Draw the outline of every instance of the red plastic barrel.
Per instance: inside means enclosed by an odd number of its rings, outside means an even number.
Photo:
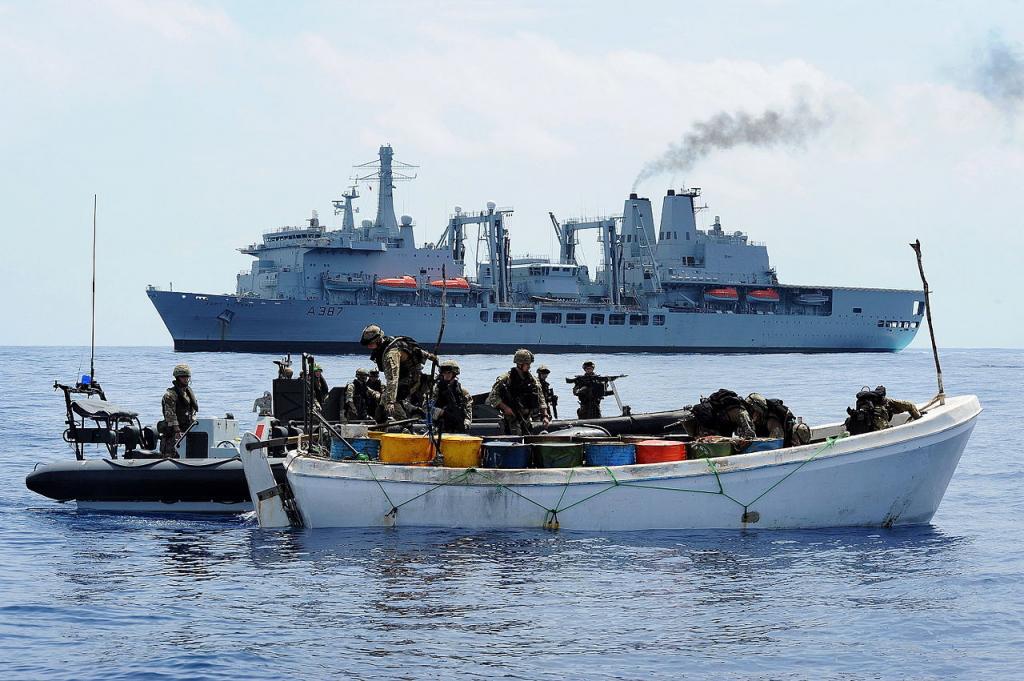
[[[636,444],[636,464],[642,464],[681,461],[686,459],[686,443],[680,442],[657,440],[646,440]]]

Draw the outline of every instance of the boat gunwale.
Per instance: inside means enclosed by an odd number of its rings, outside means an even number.
[[[956,429],[970,427],[983,410],[975,394],[947,398],[946,405],[934,407],[921,419],[904,423],[885,430],[845,437],[829,445],[827,440],[789,448],[703,459],[690,459],[674,462],[606,467],[599,466],[541,469],[504,469],[472,468],[495,478],[494,482],[455,481],[472,469],[385,464],[325,459],[301,453],[290,453],[284,462],[288,474],[308,478],[333,478],[337,480],[430,486],[457,485],[471,487],[487,487],[497,485],[522,487],[609,484],[627,483],[698,479],[705,476],[778,467],[811,461],[807,454],[817,452],[812,460],[821,461],[899,446],[915,440],[935,437]],[[904,427],[927,426],[931,415],[955,419],[949,425],[922,433]],[[842,427],[840,423],[820,425],[816,430],[827,430]],[[969,409],[970,413],[963,417],[955,416],[954,412]],[[301,470],[296,470],[293,464],[300,459],[304,462]],[[613,480],[606,468],[616,471]]]

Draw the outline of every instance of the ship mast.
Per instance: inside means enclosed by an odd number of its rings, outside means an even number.
[[[347,192],[343,192],[342,199],[334,200],[333,203],[335,210],[335,215],[341,213],[343,216],[342,230],[347,233],[354,232],[354,212],[359,210],[352,207],[352,201],[360,196],[354,184]]]
[[[374,229],[390,238],[395,238],[399,236],[398,223],[395,215],[393,198],[394,182],[401,181],[408,181],[416,178],[416,174],[410,174],[403,172],[419,168],[417,166],[400,162],[393,160],[393,151],[390,145],[384,145],[379,148],[379,156],[378,160],[354,166],[357,174],[351,178],[357,182],[366,181],[378,183],[378,200],[377,213],[374,223]],[[395,172],[394,167],[400,168],[400,172]],[[366,169],[374,172],[365,173]]]
[[[90,368],[90,381],[95,380],[95,329],[96,285],[96,225],[97,203],[97,194],[94,195],[92,254],[92,289],[91,312],[91,345]]]

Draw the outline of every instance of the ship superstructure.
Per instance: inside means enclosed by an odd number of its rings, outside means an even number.
[[[416,244],[414,220],[407,214],[396,220],[393,203],[394,182],[413,179],[412,166],[394,161],[391,146],[381,146],[377,161],[356,167],[356,182],[373,181],[377,187],[377,217],[356,224],[354,201],[359,198],[356,184],[333,203],[342,228],[325,228],[316,212],[303,225],[266,231],[261,241],[238,250],[255,258],[250,269],[238,275],[235,295],[161,291],[151,286],[147,291],[171,334],[177,350],[346,352],[359,349],[358,333],[367,323],[380,323],[387,332],[426,338],[437,334],[443,290],[449,317],[444,342],[448,352],[489,352],[525,346],[541,351],[760,352],[899,351],[912,340],[923,318],[923,293],[916,290],[782,285],[769,261],[766,245],[751,241],[743,231],[726,231],[717,216],[708,230],[697,227],[699,188],[670,189],[662,199],[660,219],[656,224],[651,200],[632,193],[624,200],[622,215],[561,221],[549,214],[560,247],[557,259],[511,257],[510,219],[514,210],[488,203],[483,211],[454,210],[436,243]],[[582,232],[597,232],[602,261],[594,274],[577,259],[579,237]]]

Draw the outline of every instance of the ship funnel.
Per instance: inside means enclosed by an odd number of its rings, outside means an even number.
[[[637,193],[631,193],[629,198],[625,200],[623,208],[623,218],[621,235],[624,246],[624,257],[628,259],[641,260],[648,263],[652,262],[654,257],[655,237],[655,228],[650,198],[638,197]]]
[[[684,190],[679,192],[669,189],[663,200],[657,254],[658,262],[663,265],[676,264],[697,256],[696,224],[694,215],[693,194]]]

